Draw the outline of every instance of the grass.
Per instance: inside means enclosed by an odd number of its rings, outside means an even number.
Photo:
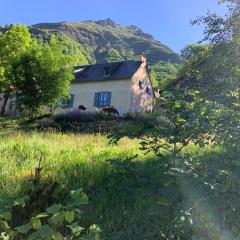
[[[43,177],[48,177],[49,173],[54,178],[66,185],[77,188],[81,185],[86,186],[86,181],[92,177],[94,182],[98,182],[98,178],[106,172],[105,163],[107,159],[121,158],[133,155],[136,152],[138,144],[127,139],[123,139],[117,146],[108,145],[108,141],[106,136],[96,135],[86,135],[64,134],[45,133],[29,132],[30,133],[16,132],[13,134],[6,134],[1,137],[0,150],[0,156],[1,160],[0,165],[1,169],[0,184],[1,188],[8,193],[16,193],[21,185],[21,181],[33,173],[38,164],[40,158],[43,157],[42,168],[43,166]],[[71,174],[71,178],[66,178],[65,174]]]
[[[118,145],[109,145],[107,137],[103,135],[85,135],[63,134],[32,132],[27,133],[20,131],[9,132],[8,128],[1,137],[0,148],[0,202],[7,197],[13,197],[17,195],[24,181],[33,176],[35,168],[38,166],[39,159],[43,156],[42,167],[42,178],[59,182],[63,188],[68,191],[82,187],[91,199],[89,207],[90,215],[86,215],[85,223],[96,223],[100,224],[106,237],[110,233],[118,232],[123,226],[128,227],[124,220],[126,212],[123,208],[127,205],[127,196],[123,189],[122,195],[113,188],[109,186],[105,189],[105,184],[112,171],[112,167],[108,160],[131,158],[136,154],[139,154],[139,160],[142,161],[146,158],[138,149],[139,146],[137,141],[133,141],[126,138],[121,140]],[[132,212],[134,210],[131,204]]]
[[[63,189],[68,191],[82,187],[89,197],[90,202],[83,216],[83,220],[86,225],[94,223],[99,224],[103,231],[101,239],[108,240],[125,240],[161,239],[161,230],[166,230],[165,221],[169,221],[167,218],[174,210],[166,205],[164,194],[171,195],[171,191],[176,190],[174,185],[166,194],[163,182],[169,181],[163,173],[164,164],[153,154],[146,155],[139,150],[139,141],[124,138],[116,145],[110,145],[106,136],[98,134],[92,135],[50,133],[46,133],[31,131],[27,132],[19,131],[19,121],[10,119],[1,119],[0,123],[2,127],[1,133],[0,150],[0,203],[7,196],[16,196],[21,188],[23,182],[33,176],[36,167],[42,157],[42,176],[43,180],[53,180],[59,182]],[[194,152],[199,156],[212,150],[207,148],[203,150],[192,145],[183,154],[189,151]]]

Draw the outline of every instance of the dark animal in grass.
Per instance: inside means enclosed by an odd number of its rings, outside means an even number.
[[[80,111],[86,111],[87,110],[86,106],[82,105],[80,105],[79,108]]]
[[[101,111],[101,113],[109,115],[118,116],[119,118],[119,112],[113,107],[106,107],[108,108],[103,108]]]

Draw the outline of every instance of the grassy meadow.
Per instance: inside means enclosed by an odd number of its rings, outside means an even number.
[[[102,230],[101,239],[161,239],[162,230],[166,231],[165,221],[169,221],[175,211],[167,202],[166,198],[174,192],[177,186],[172,183],[171,175],[164,174],[164,163],[152,153],[147,154],[139,150],[140,145],[138,140],[122,139],[115,145],[110,144],[106,135],[96,134],[73,134],[51,133],[32,131],[27,132],[19,130],[18,122],[6,119],[1,130],[0,153],[0,202],[7,197],[16,197],[23,183],[34,176],[34,172],[41,160],[41,175],[42,181],[56,181],[60,187],[59,203],[68,192],[74,189],[82,188],[89,198],[89,205],[83,210],[83,226],[94,223],[99,225]],[[201,149],[191,144],[183,153],[194,152],[196,156],[207,153],[210,149]]]
[[[139,146],[138,142],[126,138],[121,140],[117,145],[109,145],[107,137],[99,134],[94,135],[60,134],[53,133],[29,132],[18,131],[18,126],[15,121],[11,122],[7,121],[1,131],[0,152],[0,202],[7,197],[16,197],[21,188],[23,182],[33,177],[35,168],[39,166],[39,160],[42,159],[41,166],[43,170],[41,174],[42,180],[49,180],[58,182],[63,190],[65,192],[82,187],[89,196],[90,200],[89,209],[87,210],[84,222],[97,223],[102,227],[104,234],[118,232],[119,230],[124,231],[124,228],[129,228],[129,222],[124,219],[130,217],[134,222],[137,214],[141,214],[141,201],[136,205],[135,200],[128,195],[127,185],[123,183],[122,193],[110,186],[106,186],[113,169],[109,160],[122,160],[132,157],[137,154],[139,161],[143,162],[147,157],[138,150]],[[131,216],[127,215],[131,209]]]

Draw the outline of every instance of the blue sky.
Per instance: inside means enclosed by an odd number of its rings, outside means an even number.
[[[222,15],[226,10],[223,5],[218,5],[218,0],[129,0],[20,0],[0,0],[0,24],[20,23],[28,25],[41,22],[54,22],[65,21],[78,22],[84,20],[94,20],[105,19],[109,17],[119,24],[126,25],[134,25],[138,26],[148,33],[152,34],[155,38],[178,52],[187,44],[196,42],[202,38],[203,27],[191,27],[190,20],[200,16],[205,15],[208,11],[215,12]]]

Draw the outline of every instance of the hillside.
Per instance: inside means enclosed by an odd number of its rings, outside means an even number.
[[[64,34],[80,43],[83,46],[93,49],[93,54],[98,62],[115,60],[130,59],[134,53],[140,53],[144,52],[148,57],[150,63],[155,63],[159,61],[167,61],[173,63],[177,63],[181,62],[179,55],[175,53],[168,47],[155,39],[150,35],[144,32],[136,26],[131,26],[125,27],[115,23],[110,18],[105,20],[95,21],[87,21],[76,23],[63,22],[59,23],[41,23],[30,26],[30,31],[36,35],[47,35],[51,33],[59,33]]]

